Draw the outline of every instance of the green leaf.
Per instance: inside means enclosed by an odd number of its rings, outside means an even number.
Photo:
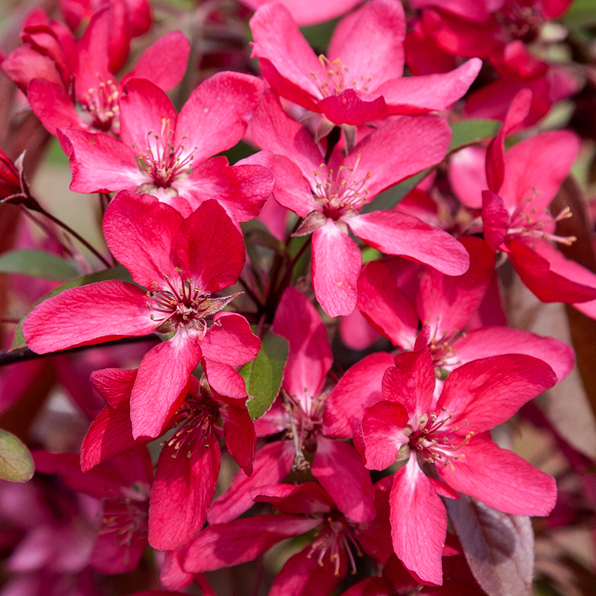
[[[0,478],[6,480],[13,482],[26,482],[34,475],[34,464],[32,456],[26,446],[14,435],[4,430],[0,430]]]
[[[64,290],[97,282],[111,280],[116,280],[132,282],[130,274],[126,268],[120,265],[116,267],[100,271],[95,273],[72,279],[62,284],[46,295],[41,298],[35,305],[35,306],[48,299],[59,294]],[[22,326],[26,316],[19,323],[16,328],[14,338],[9,351],[21,349],[26,347],[26,342],[22,332]]]
[[[498,133],[501,125],[500,121],[485,119],[470,119],[455,122],[450,125],[452,132],[452,139],[447,153],[451,153],[464,147],[473,144],[492,138]]]
[[[596,0],[576,0],[562,18],[564,25],[571,27],[581,27],[585,28],[596,22]]]
[[[78,271],[74,266],[56,255],[38,250],[30,249],[24,249],[5,252],[0,257],[0,273],[6,273],[17,274],[49,280],[63,281],[78,276]]]
[[[242,367],[240,373],[245,381],[247,393],[250,397],[247,403],[248,412],[253,420],[260,418],[269,410],[279,392],[283,378],[283,375],[289,352],[289,344],[286,339],[268,330],[262,339],[261,348],[256,358]]]

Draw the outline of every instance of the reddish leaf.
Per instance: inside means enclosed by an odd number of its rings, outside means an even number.
[[[534,535],[529,517],[515,516],[503,513],[491,508],[474,498],[463,495],[459,500],[445,499],[448,514],[462,544],[467,561],[475,578],[489,596],[529,596],[532,592],[532,586],[534,567]]]

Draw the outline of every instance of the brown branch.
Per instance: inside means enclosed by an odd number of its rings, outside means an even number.
[[[75,353],[91,349],[138,343],[158,339],[154,334],[136,337],[128,337],[99,344],[85,345],[57,352],[53,352],[45,354],[38,354],[26,347],[10,351],[0,351],[0,367],[6,365],[59,355]]]

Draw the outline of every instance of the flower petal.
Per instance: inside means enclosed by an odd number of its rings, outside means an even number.
[[[352,239],[338,228],[332,220],[328,219],[324,226],[315,230],[312,243],[312,271],[315,294],[324,311],[332,317],[349,315],[355,307],[357,294],[357,284],[362,262],[361,252]]]
[[[393,544],[395,553],[407,569],[414,572],[422,581],[442,585],[442,554],[445,543],[447,524],[446,510],[438,495],[434,484],[420,470],[415,457],[411,457],[406,466],[401,467],[394,476],[390,497],[391,512],[390,517]]]
[[[556,482],[551,476],[539,470],[509,450],[499,448],[487,435],[486,440],[481,437],[472,441],[460,450],[466,457],[453,462],[453,466],[437,466],[438,472],[447,483],[458,491],[476,497],[487,505],[504,512],[516,515],[547,516],[555,506],[557,495]]]
[[[371,246],[387,254],[403,256],[418,262],[431,266],[448,275],[460,275],[466,272],[469,266],[469,255],[463,246],[449,234],[422,221],[415,217],[394,211],[386,211],[382,210],[369,213],[349,218],[347,222],[354,234]]]
[[[382,392],[382,380],[386,370],[394,365],[394,356],[387,353],[379,352],[367,356],[348,370],[327,398],[324,419],[324,432],[326,436],[337,438],[352,438],[353,430],[361,421],[363,414],[363,406],[370,405],[383,399]]]
[[[29,347],[38,353],[47,353],[79,346],[100,343],[130,336],[141,336],[152,333],[154,329],[146,303],[145,291],[132,284],[114,280],[95,283],[68,289],[38,305],[29,315],[23,325],[23,333]]]
[[[290,345],[290,349],[283,379],[283,386],[289,394],[308,399],[316,399],[320,394],[324,386],[327,374],[333,363],[333,358],[327,337],[326,330],[316,309],[310,301],[299,291],[290,286],[284,293],[276,311],[273,326],[273,331],[287,339]]]

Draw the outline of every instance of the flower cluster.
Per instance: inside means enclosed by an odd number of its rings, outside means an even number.
[[[21,22],[21,42],[0,63],[40,136],[62,151],[73,192],[98,197],[103,246],[88,241],[59,219],[26,181],[35,169],[36,146],[17,158],[0,150],[0,203],[19,214],[0,271],[38,278],[23,289],[23,277],[10,278],[10,294],[20,314],[14,338],[0,359],[23,358],[0,375],[0,408],[32,402],[32,454],[11,434],[0,441],[0,460],[20,449],[11,481],[30,456],[38,473],[28,485],[0,484],[0,498],[15,509],[7,518],[11,590],[0,594],[109,594],[111,585],[96,578],[141,570],[150,580],[136,586],[139,596],[187,590],[193,582],[206,594],[226,593],[215,571],[260,560],[254,594],[320,596],[529,594],[534,570],[534,537],[528,516],[552,517],[566,504],[552,475],[514,452],[511,428],[544,428],[576,471],[587,474],[596,446],[573,437],[569,424],[596,432],[596,421],[589,408],[565,425],[533,399],[548,391],[552,402],[562,397],[558,383],[576,377],[574,351],[558,331],[535,333],[515,320],[515,295],[539,303],[565,303],[590,326],[596,318],[596,256],[589,210],[569,174],[580,153],[580,136],[556,120],[543,120],[557,101],[572,97],[583,85],[577,68],[554,61],[551,46],[565,39],[559,19],[571,3],[563,0],[378,0],[321,3],[284,1],[203,2],[191,11],[182,32],[170,26],[179,10],[139,0],[62,0],[54,14],[37,7]],[[299,27],[342,16],[328,40],[307,40]],[[55,394],[61,386],[54,411],[38,396]],[[577,349],[587,392],[592,377]],[[21,507],[36,510],[29,522]],[[242,26],[248,18],[250,47]]]

